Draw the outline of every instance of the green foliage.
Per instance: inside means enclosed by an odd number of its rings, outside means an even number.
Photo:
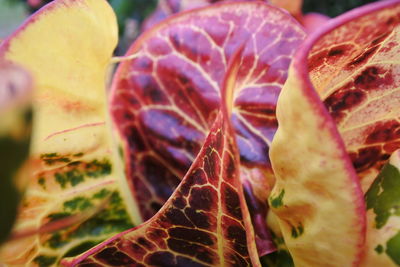
[[[130,17],[132,17],[140,21],[143,21],[154,9],[156,5],[157,1],[155,0],[110,0],[110,3],[118,17],[118,24],[121,25],[125,24],[125,20]]]
[[[330,17],[335,17],[347,11],[352,9],[369,3],[375,2],[378,0],[322,0],[324,1],[318,0],[304,0],[303,8],[303,12],[307,13],[310,12],[316,12],[324,14]]]

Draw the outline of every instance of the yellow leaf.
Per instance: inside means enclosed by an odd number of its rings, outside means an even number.
[[[80,244],[95,244],[121,231],[131,227],[135,216],[135,205],[125,203],[131,199],[124,178],[122,165],[116,151],[108,118],[106,95],[106,76],[111,57],[118,40],[116,18],[111,8],[105,0],[58,0],[49,4],[29,18],[19,30],[0,45],[0,58],[21,65],[31,73],[37,89],[34,94],[34,111],[31,159],[36,161],[14,231],[15,235],[26,232],[37,232],[37,238],[29,238],[6,243],[0,254],[2,261],[8,264],[44,264],[51,265],[56,264],[64,254],[79,253],[76,249]],[[98,205],[105,205],[99,214],[77,225],[53,233],[44,233],[39,231],[60,218],[90,211]]]
[[[77,127],[84,124],[103,121],[105,117],[105,72],[117,42],[117,28],[114,14],[106,2],[102,0],[66,0],[62,1],[56,1],[40,11],[32,17],[8,40],[2,45],[1,53],[6,60],[19,63],[32,73],[38,88],[36,92],[35,131],[34,151],[40,150],[40,142],[52,133],[69,128]]]

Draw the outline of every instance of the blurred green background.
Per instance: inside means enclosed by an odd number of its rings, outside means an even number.
[[[361,6],[368,3],[377,2],[377,0],[304,0],[303,9],[304,13],[312,12],[316,12],[324,14],[330,17],[334,17],[339,15],[347,11],[356,7]]]
[[[157,0],[108,0],[117,14],[121,37],[120,52],[123,52],[138,32],[140,24],[155,8]],[[3,39],[15,30],[29,14],[33,12],[40,7],[40,3],[44,4],[52,0],[0,0],[0,39]],[[375,0],[304,0],[303,11],[304,13],[313,12],[317,12],[325,14],[331,17],[334,17],[346,11],[358,6],[377,1]],[[34,8],[28,4],[28,1],[32,5],[38,4]]]
[[[138,26],[152,11],[156,4],[157,0],[108,0],[111,4],[116,12],[118,18],[118,22],[120,26],[120,33],[123,34],[127,22],[132,21],[136,21]],[[0,0],[0,38],[4,38],[8,35],[32,12],[36,9],[29,6],[27,0]],[[331,17],[334,17],[346,11],[359,6],[376,1],[377,0],[304,0],[303,11],[304,13],[313,12],[317,12],[325,14]],[[31,3],[38,2],[50,2],[50,0],[32,0]]]
[[[0,0],[0,39],[3,39],[17,28],[29,14],[36,10],[41,6],[34,7],[30,6],[27,2],[38,3],[42,2],[44,5],[52,0]],[[138,21],[139,23],[153,11],[157,2],[156,0],[109,0],[117,15],[121,33],[123,32],[127,19]]]

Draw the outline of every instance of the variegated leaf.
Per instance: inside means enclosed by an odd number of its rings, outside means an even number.
[[[64,260],[63,264],[67,266],[210,266],[260,266],[250,219],[245,201],[239,173],[239,157],[232,129],[230,125],[228,112],[225,103],[204,143],[192,165],[178,187],[156,215],[138,227],[120,234],[112,238],[74,259]],[[229,90],[223,90],[227,94],[231,94],[233,88],[229,85]],[[228,101],[231,97],[223,97]]]
[[[274,181],[267,152],[276,128],[275,105],[279,92],[286,79],[288,67],[292,56],[305,35],[300,26],[288,15],[279,9],[258,1],[220,4],[184,13],[169,19],[147,32],[136,41],[127,53],[132,59],[122,63],[116,73],[111,91],[112,111],[116,125],[124,139],[127,158],[127,169],[131,187],[144,220],[151,218],[169,197],[189,167],[199,150],[210,127],[215,119],[219,106],[222,79],[227,72],[227,63],[235,51],[242,45],[246,43],[236,84],[232,119],[241,156],[241,178],[244,183],[254,221],[261,227],[257,234],[260,240],[267,238],[263,221],[266,215],[267,196]],[[269,248],[264,249],[260,251],[263,255]]]
[[[281,230],[286,244],[297,266],[350,266],[359,262],[363,248],[365,232],[365,212],[361,189],[356,175],[333,122],[324,108],[317,95],[302,82],[301,77],[296,68],[292,68],[288,80],[283,88],[278,102],[277,115],[279,126],[271,147],[270,156],[276,178],[276,183],[271,194],[269,201],[272,210],[278,217]]]
[[[309,76],[313,85],[320,96],[329,112],[334,119],[344,143],[362,183],[363,190],[366,191],[382,166],[396,148],[400,147],[400,105],[400,94],[398,89],[400,82],[400,57],[398,41],[400,37],[400,30],[398,26],[400,21],[400,6],[398,1],[385,1],[381,3],[360,8],[338,18],[327,26],[326,30],[315,36],[308,55],[308,66]]]
[[[398,1],[384,1],[352,11],[333,20],[311,37],[298,52],[291,67],[288,81],[283,90],[278,103],[278,114],[279,128],[271,148],[271,161],[278,181],[269,201],[278,217],[285,240],[296,265],[319,266],[355,266],[359,264],[364,252],[365,226],[365,212],[359,178],[356,173],[361,176],[365,189],[369,184],[369,179],[365,177],[377,171],[383,161],[387,159],[386,153],[396,148],[396,138],[391,134],[381,136],[385,133],[397,132],[383,130],[382,126],[388,121],[398,120],[398,105],[399,101],[396,78],[397,66],[391,59],[396,57],[396,37],[400,6]]]
[[[51,3],[32,16],[16,33],[3,43],[0,49],[0,55],[3,59],[20,64],[32,73],[36,86],[34,98],[34,114],[32,148],[30,158],[36,162],[29,180],[29,186],[21,205],[17,223],[14,229],[14,236],[23,236],[30,232],[37,234],[26,238],[8,242],[1,248],[1,261],[10,265],[52,266],[57,264],[61,257],[75,255],[121,231],[131,228],[135,211],[127,208],[136,206],[129,203],[129,193],[124,195],[125,182],[122,165],[116,153],[107,120],[105,79],[107,68],[117,41],[117,27],[114,14],[105,0],[59,0]],[[94,209],[101,209],[98,213],[78,223],[54,232],[44,231],[65,222],[65,218],[92,212]]]
[[[27,162],[29,151],[31,128],[32,111],[31,102],[31,95],[32,83],[31,78],[26,71],[17,66],[5,63],[0,61],[0,160],[1,164],[0,173],[0,243],[4,242],[11,230],[17,215],[17,208],[26,184],[29,173],[29,166]]]
[[[368,225],[367,248],[362,266],[388,266],[400,266],[400,150],[396,150],[392,155],[388,163],[382,169],[379,175],[375,180],[366,194]]]
[[[272,239],[276,247],[276,251],[275,251],[260,258],[262,266],[271,267],[294,267],[293,259],[286,245],[279,225],[278,218],[270,209],[267,216],[267,223],[272,235]]]

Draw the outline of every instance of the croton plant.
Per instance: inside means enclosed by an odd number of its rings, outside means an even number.
[[[329,21],[320,15],[303,16],[300,11],[301,1],[161,1],[155,13],[146,21],[143,31],[124,56],[112,57],[118,41],[116,17],[106,0],[55,0],[31,16],[15,33],[0,44],[0,129],[1,185],[0,262],[10,266],[345,266],[400,266],[400,45],[400,0],[382,1],[353,10]]]

